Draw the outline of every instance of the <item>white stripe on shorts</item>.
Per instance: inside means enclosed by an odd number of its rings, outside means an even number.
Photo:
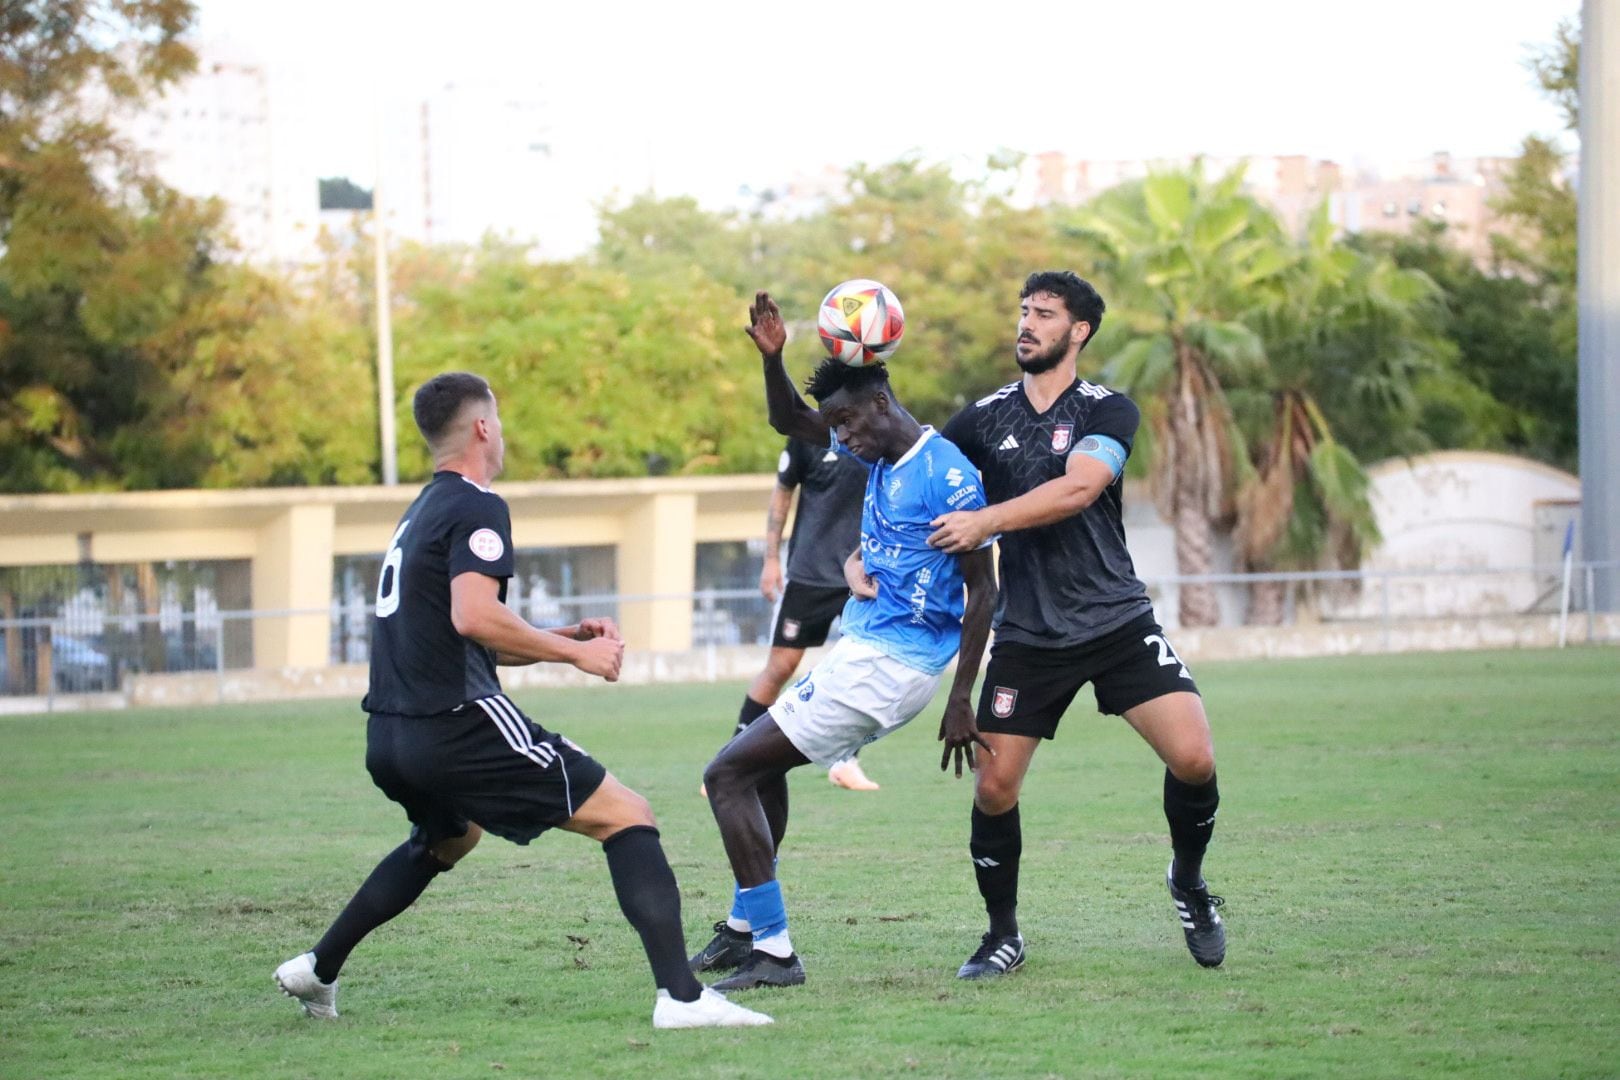
[[[558,753],[549,745],[534,742],[529,727],[513,703],[502,694],[475,701],[488,715],[514,750],[545,768],[557,763],[565,784],[565,804],[569,818],[574,815],[571,793],[571,782],[565,764]]]

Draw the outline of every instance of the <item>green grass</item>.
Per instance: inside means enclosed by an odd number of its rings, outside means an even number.
[[[1224,803],[1207,874],[1228,901],[1229,959],[1219,971],[1199,970],[1187,955],[1161,879],[1167,857],[1159,765],[1121,721],[1092,713],[1086,693],[1036,760],[1025,791],[1021,919],[1031,947],[1025,970],[995,985],[961,984],[952,976],[983,928],[966,846],[970,785],[938,773],[934,712],[862,756],[884,790],[871,796],[837,791],[813,768],[794,774],[794,813],[780,871],[809,985],[743,999],[776,1015],[773,1029],[654,1033],[649,1022],[652,991],[634,935],[620,919],[599,849],[580,838],[555,833],[524,849],[491,840],[350,958],[336,1023],[308,1022],[270,983],[273,966],[312,943],[377,858],[403,838],[403,815],[372,788],[362,766],[363,722],[353,704],[325,703],[19,718],[0,720],[0,1077],[831,1076],[1615,1076],[1620,1060],[1620,652],[1574,649],[1212,665],[1199,671],[1215,730]],[[518,698],[536,718],[573,736],[653,802],[685,897],[684,920],[694,949],[729,902],[729,880],[715,828],[695,790],[701,766],[735,717],[738,685],[543,692]]]

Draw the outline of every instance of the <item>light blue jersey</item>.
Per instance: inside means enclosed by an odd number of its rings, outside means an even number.
[[[934,518],[952,511],[982,509],[986,504],[979,473],[955,445],[924,425],[920,439],[896,462],[863,463],[869,469],[861,526],[861,545],[866,573],[877,581],[878,593],[875,599],[850,598],[842,614],[842,635],[868,645],[906,665],[929,674],[941,673],[959,649],[964,608],[964,580],[957,557],[927,545]],[[831,445],[847,454],[834,435]]]

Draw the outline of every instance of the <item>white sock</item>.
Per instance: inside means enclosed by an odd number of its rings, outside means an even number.
[[[785,959],[793,955],[794,950],[787,930],[785,929],[765,938],[755,937],[752,947],[779,959]]]
[[[732,916],[727,918],[726,925],[733,930],[742,933],[751,933],[751,925],[748,920]]]

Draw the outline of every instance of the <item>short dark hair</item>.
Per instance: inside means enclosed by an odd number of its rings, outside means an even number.
[[[1095,338],[1100,328],[1106,306],[1101,296],[1091,284],[1070,270],[1036,271],[1027,278],[1020,295],[1021,301],[1037,293],[1046,293],[1060,297],[1072,318],[1089,324],[1090,331],[1081,348]]]
[[[494,399],[489,383],[483,377],[467,372],[450,372],[440,374],[427,381],[416,391],[413,402],[414,419],[420,431],[430,446],[436,446],[449,430],[468,402]]]
[[[847,364],[829,356],[821,362],[806,384],[806,390],[819,404],[839,391],[846,391],[853,395],[881,390],[890,394],[887,367],[881,362],[860,366]]]

